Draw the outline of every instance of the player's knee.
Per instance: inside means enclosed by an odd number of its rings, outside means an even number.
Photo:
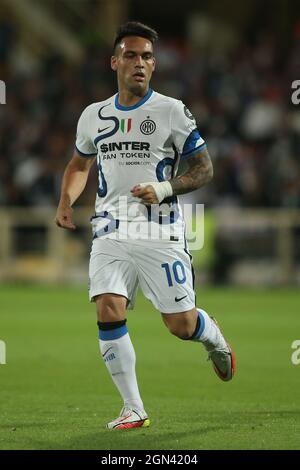
[[[96,297],[95,300],[97,308],[97,312],[98,320],[104,322],[117,322],[125,318],[126,300],[119,296],[113,296],[110,294],[103,294]]]
[[[189,321],[182,321],[179,323],[169,324],[167,325],[170,332],[172,334],[177,337],[181,339],[188,339],[193,335],[195,328],[194,324],[193,326]]]

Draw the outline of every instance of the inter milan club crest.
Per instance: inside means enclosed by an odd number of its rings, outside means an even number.
[[[130,118],[126,119],[121,119],[120,124],[120,128],[121,130],[124,134],[130,132],[132,125],[132,119]]]
[[[155,122],[147,117],[147,119],[142,122],[140,126],[140,128],[141,132],[145,135],[149,135],[152,134],[156,130],[156,126]]]

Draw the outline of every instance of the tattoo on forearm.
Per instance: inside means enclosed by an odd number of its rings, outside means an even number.
[[[189,168],[187,172],[182,175],[170,180],[170,183],[173,189],[173,194],[175,195],[184,194],[198,189],[204,185],[211,180],[212,176],[212,164],[210,158],[206,149],[201,153],[197,153],[193,156],[188,159]]]

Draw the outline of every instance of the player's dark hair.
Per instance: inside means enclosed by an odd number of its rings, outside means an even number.
[[[116,47],[120,44],[123,38],[129,36],[137,36],[145,38],[149,40],[153,45],[156,40],[158,40],[158,34],[155,30],[144,24],[136,21],[129,21],[119,27],[114,43],[114,52]]]

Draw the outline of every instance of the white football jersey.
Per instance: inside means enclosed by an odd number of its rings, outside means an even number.
[[[181,101],[160,94],[149,89],[147,95],[133,106],[126,107],[119,104],[118,93],[105,101],[91,104],[81,114],[77,127],[76,148],[79,155],[86,158],[96,156],[99,175],[99,184],[96,197],[95,216],[91,219],[94,237],[103,237],[126,240],[150,240],[171,244],[184,240],[184,223],[181,209],[176,196],[167,199],[159,205],[146,206],[137,198],[132,196],[130,190],[137,184],[147,182],[161,182],[173,178],[176,174],[180,159],[186,158],[205,147],[204,140],[200,137],[195,120],[190,112]]]

